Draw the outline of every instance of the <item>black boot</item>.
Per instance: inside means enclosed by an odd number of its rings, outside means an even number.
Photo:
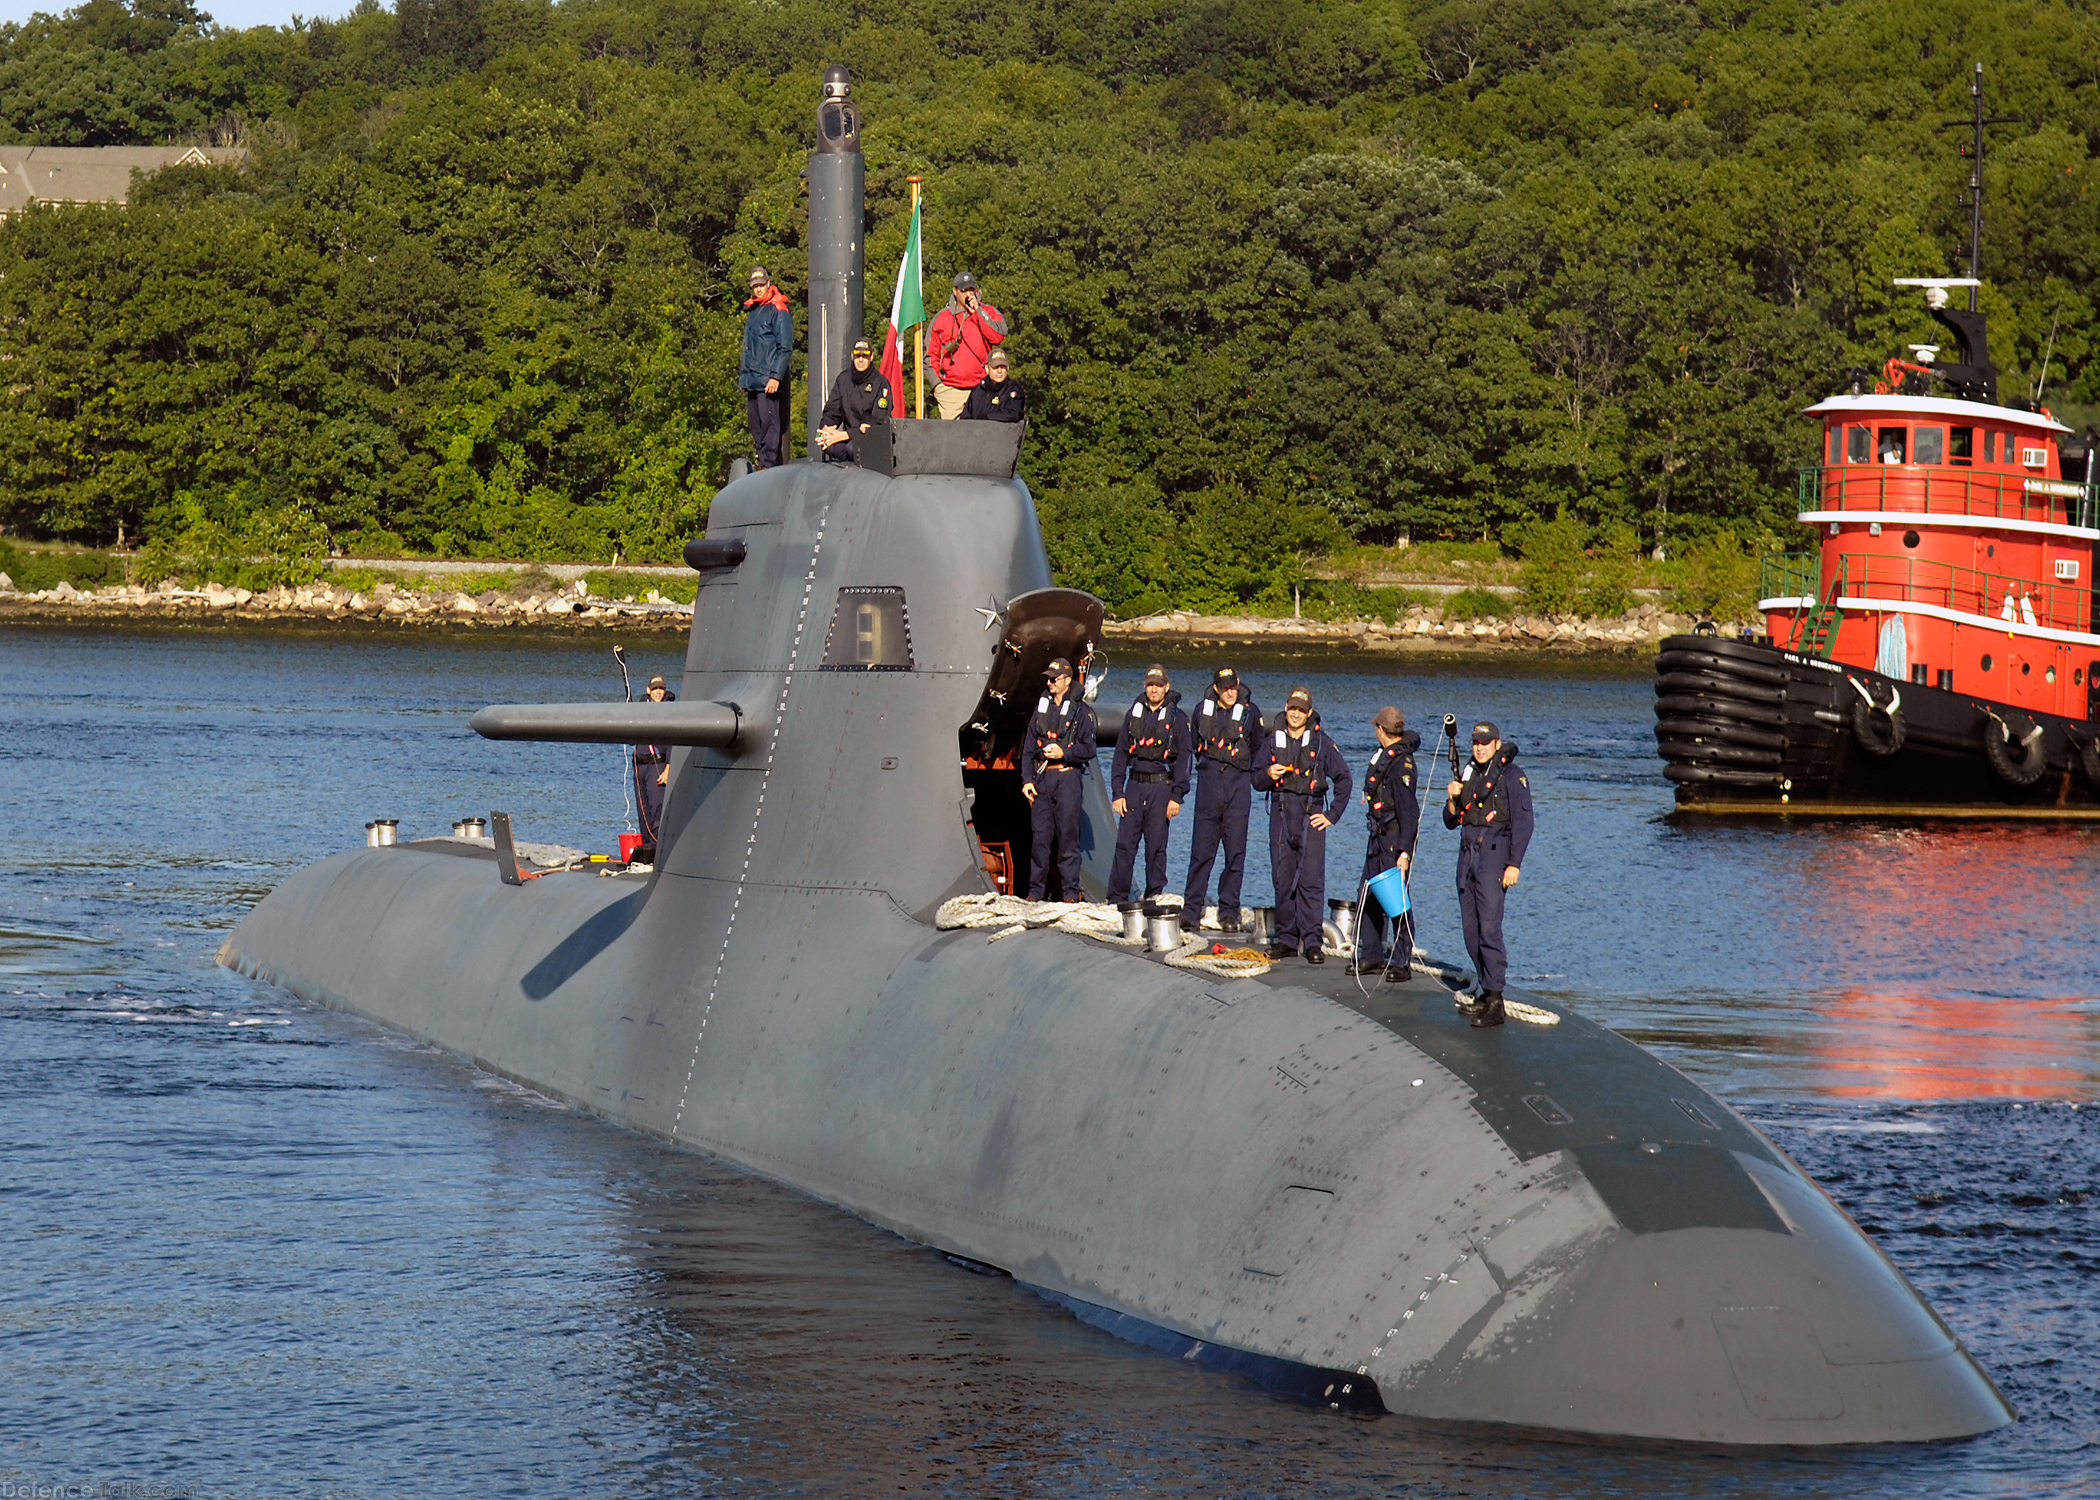
[[[1408,982],[1411,977],[1411,970],[1405,966],[1388,969],[1385,978],[1385,982],[1395,984]]]
[[[1504,996],[1500,990],[1491,990],[1484,993],[1481,1006],[1470,1022],[1471,1027],[1482,1028],[1499,1026],[1505,1024],[1506,1016]]]
[[[1455,997],[1456,1008],[1468,1016],[1479,1015],[1484,1009],[1486,1004],[1485,991],[1471,994],[1458,993]]]
[[[1304,956],[1306,963],[1318,965],[1325,963],[1324,950],[1316,948],[1305,950]]]

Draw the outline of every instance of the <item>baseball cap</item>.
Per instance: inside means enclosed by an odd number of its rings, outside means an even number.
[[[863,338],[856,341],[852,348],[853,353],[867,352],[872,354],[874,350],[870,340]]]
[[[666,679],[660,675],[655,675],[650,678],[647,685],[647,689],[667,688]]]
[[[1239,686],[1239,678],[1236,670],[1228,666],[1216,668],[1213,679],[1213,687],[1219,689],[1235,688]]]
[[[994,366],[1010,366],[1009,356],[1002,350],[995,350],[990,353],[985,362],[987,368]]]
[[[1047,679],[1054,679],[1060,676],[1068,676],[1073,675],[1073,669],[1071,664],[1067,659],[1060,657],[1052,660],[1044,671]]]
[[[962,271],[955,274],[951,284],[956,291],[977,289],[977,281],[973,274],[967,271]]]
[[[1147,667],[1144,680],[1147,685],[1158,684],[1165,685],[1170,681],[1168,675],[1162,664],[1154,663]]]
[[[1301,686],[1292,688],[1286,701],[1286,707],[1293,707],[1309,710],[1313,707],[1313,700],[1309,690]]]
[[[1500,739],[1499,729],[1491,722],[1482,721],[1475,726],[1472,736],[1472,744],[1485,744],[1492,743]]]
[[[1387,705],[1380,709],[1372,721],[1375,726],[1391,734],[1398,734],[1405,730],[1405,717],[1395,706]]]

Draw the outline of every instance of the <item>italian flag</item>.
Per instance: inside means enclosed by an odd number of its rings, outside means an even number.
[[[906,413],[904,374],[902,355],[904,333],[925,321],[926,315],[921,290],[921,227],[919,206],[915,202],[907,242],[897,279],[880,367],[890,386],[894,415],[901,417]]]

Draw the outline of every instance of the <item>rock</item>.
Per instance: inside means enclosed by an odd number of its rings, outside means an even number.
[[[368,602],[362,592],[353,592],[348,597],[347,606],[351,611],[363,612],[367,607]]]
[[[15,586],[11,577],[4,572],[0,572],[0,593],[10,593],[15,592]]]
[[[63,601],[71,601],[79,597],[79,591],[68,581],[62,580],[49,591],[52,598]]]
[[[454,595],[449,606],[454,612],[465,614],[479,614],[482,610],[482,604],[472,597],[462,592]]]
[[[575,602],[566,598],[556,598],[547,602],[544,607],[546,613],[552,615],[570,615],[578,608]]]
[[[396,593],[385,598],[381,608],[384,613],[397,616],[408,614],[411,610],[411,606],[407,599]]]

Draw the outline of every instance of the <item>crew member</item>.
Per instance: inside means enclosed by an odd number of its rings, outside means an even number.
[[[1139,839],[1146,847],[1146,901],[1163,893],[1166,884],[1168,824],[1186,800],[1190,782],[1190,724],[1162,664],[1148,666],[1141,698],[1131,704],[1117,739],[1109,784],[1119,825],[1108,898],[1117,905],[1128,902]]]
[[[964,414],[967,419],[1019,423],[1025,418],[1025,395],[1018,380],[1010,378],[1009,355],[1002,349],[994,349],[986,360],[984,379],[970,391]]]
[[[633,771],[637,796],[637,807],[643,843],[653,849],[657,844],[668,779],[668,747],[657,745],[635,745],[633,749]],[[650,677],[646,690],[647,700],[655,704],[675,700],[676,695],[668,689],[665,678],[659,675]]]
[[[1309,689],[1296,686],[1288,696],[1282,722],[1262,736],[1255,775],[1270,794],[1270,847],[1275,898],[1276,931],[1271,943],[1272,959],[1303,955],[1308,963],[1324,964],[1325,874],[1325,835],[1351,798],[1352,778],[1346,759],[1317,723]]]
[[[1208,896],[1211,872],[1222,847],[1224,862],[1218,885],[1219,924],[1227,934],[1244,930],[1240,906],[1255,761],[1261,738],[1261,715],[1232,667],[1220,667],[1192,722],[1196,795],[1191,857],[1180,924],[1185,933],[1197,932]]]
[[[1366,881],[1390,869],[1409,872],[1419,829],[1420,810],[1416,794],[1414,751],[1420,746],[1420,735],[1407,729],[1402,712],[1388,704],[1371,721],[1379,748],[1371,757],[1363,788],[1369,834],[1362,878]],[[1354,974],[1374,972],[1386,966],[1385,934],[1388,918],[1378,899],[1366,889],[1360,902],[1357,922],[1358,956],[1347,972]],[[1412,921],[1393,919],[1392,967],[1385,970],[1387,982],[1403,982],[1411,976]]]
[[[892,395],[887,378],[875,366],[872,342],[863,338],[853,345],[850,367],[840,371],[822,413],[818,438],[826,462],[857,462],[856,441],[870,432],[874,425],[889,422],[892,410]]]
[[[1465,942],[1479,978],[1480,995],[1466,1008],[1476,1028],[1504,1024],[1507,957],[1502,925],[1506,892],[1519,881],[1521,863],[1533,832],[1534,812],[1526,775],[1516,767],[1517,745],[1504,745],[1496,725],[1483,721],[1473,728],[1471,759],[1459,779],[1448,783],[1444,825],[1460,830],[1457,883]]]
[[[974,275],[966,271],[953,277],[953,295],[945,308],[932,321],[927,337],[937,380],[934,393],[940,418],[952,420],[962,418],[971,390],[982,381],[989,352],[1006,338],[1006,323],[998,310],[981,300]]]
[[[760,265],[751,272],[738,385],[747,395],[747,422],[755,450],[753,469],[761,470],[785,463],[789,424],[789,376],[795,335],[793,314],[785,294],[773,282],[767,269]]]
[[[1069,661],[1058,657],[1046,669],[1047,686],[1029,726],[1025,748],[1027,776],[1022,792],[1031,805],[1031,868],[1029,894],[1033,901],[1048,900],[1048,876],[1055,856],[1060,896],[1067,902],[1083,901],[1080,879],[1080,843],[1085,769],[1096,755],[1096,722],[1092,708],[1071,694],[1074,673]]]

